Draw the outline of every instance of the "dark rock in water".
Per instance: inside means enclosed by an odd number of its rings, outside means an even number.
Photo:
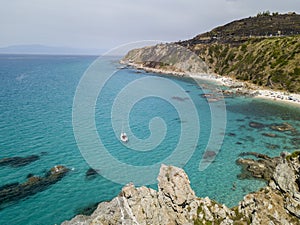
[[[29,155],[31,156],[23,157],[12,157],[0,159],[0,166],[6,166],[17,167],[21,167],[29,164],[40,159],[40,156],[36,155]]]
[[[52,178],[63,177],[68,171],[69,173],[69,169],[61,165],[56,165],[58,166],[55,166],[52,168],[47,172],[45,177],[48,178]]]
[[[300,147],[300,138],[292,138],[292,140],[291,140],[293,145],[297,147],[297,149],[299,145]]]
[[[216,156],[216,152],[208,150],[207,152],[206,150],[203,156],[204,159],[212,158]]]
[[[227,134],[229,135],[227,136],[231,136],[232,137],[236,136],[236,134],[231,132]]]
[[[249,126],[253,128],[261,129],[265,127],[265,125],[261,123],[257,122],[253,122],[253,121],[249,123]]]
[[[75,214],[86,215],[84,216],[89,216],[96,210],[98,205],[101,202],[96,202],[98,203],[93,203],[83,208],[80,208],[75,211]]]
[[[245,129],[247,127],[244,125],[240,125],[242,126],[239,126],[240,131],[241,129]]]
[[[94,177],[98,175],[99,175],[97,170],[93,169],[94,168],[89,168],[86,172],[85,176],[86,174],[86,178],[89,178]]]
[[[246,140],[251,142],[255,142],[255,138],[251,136],[246,136],[245,138]]]
[[[272,138],[279,137],[275,134],[271,133],[262,133],[263,136],[270,137],[274,137]]]
[[[184,101],[189,99],[186,97],[173,96],[172,99],[179,101]]]
[[[243,152],[239,154],[240,157],[249,156],[253,156],[257,158],[268,160],[272,158],[267,155],[255,152]]]
[[[26,176],[27,179],[34,176],[34,174],[30,173]]]
[[[248,152],[244,153],[241,153],[240,156],[253,156],[259,159],[257,160],[245,158],[240,158],[235,162],[242,167],[242,173],[237,177],[240,179],[247,179],[252,177],[257,178],[263,179],[267,181],[271,180],[273,174],[276,167],[280,160],[280,157],[276,157],[272,158],[266,155],[254,152]]]
[[[253,142],[251,143],[255,142],[255,138],[251,136],[245,136],[247,137],[239,138],[239,139],[246,142]]]
[[[14,183],[6,184],[0,187],[0,192],[3,190],[10,188],[12,188],[17,186],[20,184],[17,182]]]
[[[271,129],[275,131],[284,132],[289,131],[296,132],[296,130],[293,126],[288,123],[284,123],[280,124],[273,124],[270,126],[270,130]]]
[[[281,147],[278,145],[274,144],[266,143],[266,148],[273,150],[275,149],[279,149]]]
[[[66,175],[69,170],[69,169],[63,166],[56,166],[52,168],[51,168],[45,175],[44,177],[32,176],[28,178],[26,182],[20,184],[18,183],[11,184],[5,185],[0,188],[0,209],[6,206],[4,205],[27,197],[35,194],[42,191],[46,190],[50,185],[54,184],[60,180]]]
[[[247,180],[253,179],[253,177],[251,173],[245,170],[244,171],[244,167],[242,173],[238,174],[237,177],[239,180],[244,180],[249,179]]]

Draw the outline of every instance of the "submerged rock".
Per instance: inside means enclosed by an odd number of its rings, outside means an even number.
[[[22,199],[35,194],[42,191],[46,190],[49,186],[57,182],[63,178],[69,170],[69,169],[63,166],[55,166],[48,171],[44,177],[34,176],[30,176],[27,180],[26,182],[20,184],[18,183],[8,184],[1,187],[0,188],[0,209],[4,207],[9,203]]]
[[[293,126],[288,123],[284,123],[280,124],[273,124],[270,126],[270,130],[271,129],[275,131],[283,132],[290,131],[295,132],[296,130]]]
[[[93,203],[88,205],[88,206],[81,208],[77,209],[75,213],[77,214],[86,215],[84,216],[89,216],[96,210],[98,205],[101,202],[96,202],[98,203]]]
[[[227,136],[234,137],[237,135],[235,133],[231,132],[227,134],[229,135]]]
[[[85,175],[87,179],[94,178],[98,175],[99,175],[97,170],[93,169],[94,168],[90,168],[86,171]]]
[[[31,156],[23,157],[11,157],[0,159],[0,166],[4,166],[19,167],[25,166],[31,163],[40,159],[40,156],[36,155],[29,155]]]
[[[263,136],[270,137],[274,137],[272,138],[279,137],[275,134],[271,133],[262,133]]]
[[[292,138],[291,141],[293,145],[297,147],[300,146],[300,138],[298,137],[296,138]]]
[[[203,159],[210,159],[215,157],[217,153],[216,152],[211,150],[206,150],[208,151],[205,151],[203,155]]]
[[[190,99],[186,97],[174,96],[171,98],[178,101],[182,101],[180,102]]]
[[[257,122],[253,122],[253,121],[249,123],[249,126],[253,128],[261,129],[265,127],[265,125],[261,123]]]
[[[247,178],[251,177],[260,178],[269,181],[271,178],[275,169],[276,165],[279,163],[280,159],[279,157],[271,158],[269,156],[262,154],[254,152],[247,152],[245,153],[241,153],[240,155],[241,157],[248,156],[253,156],[259,159],[260,160],[256,160],[249,158],[240,158],[235,162],[239,165],[241,165],[242,171],[242,172],[238,177],[244,179],[242,178]]]
[[[265,144],[266,148],[273,150],[281,148],[279,147],[281,146],[274,144],[267,143]]]

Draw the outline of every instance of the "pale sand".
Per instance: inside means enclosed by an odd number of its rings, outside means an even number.
[[[165,74],[172,75],[179,77],[190,77],[194,79],[199,79],[211,81],[224,86],[246,90],[249,94],[253,94],[254,98],[259,98],[276,101],[284,103],[289,103],[300,107],[300,94],[296,94],[268,89],[264,88],[248,82],[239,81],[230,77],[222,76],[213,73],[209,74],[189,74],[181,72],[162,70],[163,69],[158,69],[145,67],[139,64],[131,63],[124,63],[135,68],[150,72],[161,74]]]
[[[224,85],[225,86],[232,87],[238,87],[242,86],[242,89],[247,89],[248,92],[249,90],[249,94],[253,94],[254,98],[259,98],[286,103],[292,104],[300,107],[300,94],[288,93],[286,90],[285,92],[281,91],[276,91],[271,89],[267,89],[248,82],[242,82],[228,77],[217,75],[211,74],[213,75],[208,75],[204,76],[204,79],[209,79],[212,81],[216,81]],[[197,78],[201,79],[201,76],[192,76],[193,78]]]

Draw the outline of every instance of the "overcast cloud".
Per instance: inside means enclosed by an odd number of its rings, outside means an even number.
[[[300,0],[209,0],[205,1],[197,0],[102,0],[0,0],[1,4],[0,11],[0,47],[11,45],[26,44],[38,44],[54,46],[63,46],[79,48],[111,48],[129,42],[143,40],[153,40],[172,41],[188,39],[198,34],[210,30],[216,26],[222,25],[233,20],[256,15],[259,12],[268,10],[272,12],[278,12],[282,13],[291,11],[300,12]]]

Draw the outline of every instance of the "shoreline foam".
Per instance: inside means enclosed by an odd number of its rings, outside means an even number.
[[[271,101],[276,101],[279,103],[287,103],[294,106],[300,107],[300,94],[291,93],[275,90],[264,88],[248,82],[243,82],[227,76],[223,76],[213,73],[205,74],[207,73],[199,74],[189,74],[184,72],[180,72],[168,70],[159,69],[146,67],[142,65],[130,62],[131,63],[121,61],[121,63],[132,67],[138,70],[143,70],[149,72],[160,74],[172,75],[178,77],[184,78],[185,77],[189,77],[195,79],[207,80],[213,82],[217,83],[224,86],[234,89],[243,90],[241,91],[247,92],[255,98],[265,99]]]

